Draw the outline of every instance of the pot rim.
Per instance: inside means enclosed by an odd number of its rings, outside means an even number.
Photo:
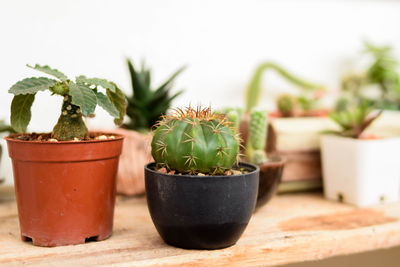
[[[268,157],[267,161],[264,162],[258,165],[259,167],[264,166],[271,167],[283,165],[287,162],[287,159],[284,157],[277,155],[273,155]]]
[[[119,134],[111,132],[101,132],[94,131],[89,133],[102,133],[115,136],[115,138],[113,139],[99,140],[87,140],[71,141],[73,140],[67,141],[59,141],[55,142],[45,141],[31,141],[14,139],[13,137],[18,136],[23,134],[25,133],[20,133],[8,135],[3,138],[4,139],[8,142],[20,143],[31,144],[39,144],[37,145],[44,144],[54,145],[67,144],[71,144],[94,143],[110,142],[117,141],[124,139],[126,137],[122,134]],[[31,134],[33,133],[29,133],[27,134]]]
[[[259,172],[260,170],[259,166],[256,165],[251,163],[245,162],[239,162],[238,166],[242,166],[252,168],[253,170],[247,173],[231,175],[215,175],[203,176],[193,175],[183,174],[179,175],[175,174],[161,173],[149,168],[150,165],[156,164],[157,163],[153,161],[145,165],[145,170],[155,174],[172,177],[188,178],[193,179],[214,179],[219,178],[226,179],[238,177],[246,176]]]
[[[321,135],[321,140],[324,139],[334,139],[347,142],[358,143],[378,143],[394,141],[399,141],[400,139],[400,137],[396,136],[384,136],[380,138],[374,139],[366,139],[354,138],[350,137],[342,136],[335,134],[326,133]]]

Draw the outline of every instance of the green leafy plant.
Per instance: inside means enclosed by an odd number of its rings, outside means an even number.
[[[127,111],[127,115],[130,120],[128,123],[124,124],[124,128],[140,131],[148,131],[166,112],[169,108],[173,100],[184,91],[179,91],[171,96],[170,92],[173,87],[173,83],[176,78],[186,67],[182,67],[170,76],[167,80],[154,90],[151,89],[151,73],[150,69],[146,68],[144,62],[142,65],[140,71],[136,70],[132,62],[128,58],[127,62],[131,78],[132,88],[133,94],[129,97],[127,97],[128,102]]]
[[[347,137],[355,138],[359,138],[366,129],[381,115],[382,111],[375,111],[367,102],[363,102],[361,105],[356,104],[351,107],[341,111],[336,111],[330,114],[330,118],[338,124],[343,130],[339,132],[332,132],[342,136]]]
[[[180,109],[176,109],[175,113],[165,116],[157,125],[152,142],[152,154],[158,166],[184,173],[197,174],[195,173],[212,174],[222,174],[226,171],[231,169],[238,160],[240,140],[234,129],[231,128],[231,123],[227,121],[225,117],[211,112],[210,108],[201,109],[201,108],[194,109],[189,107],[184,110]]]
[[[280,66],[274,63],[266,62],[258,66],[247,88],[246,95],[246,110],[248,113],[252,109],[257,106],[260,100],[261,93],[262,89],[261,87],[263,74],[268,70],[273,70],[275,71],[288,81],[298,87],[302,90],[303,97],[308,97],[308,92],[318,90],[324,90],[323,86],[306,81],[295,76],[291,74],[286,70]]]
[[[393,56],[392,49],[390,46],[377,46],[367,42],[364,43],[365,49],[364,53],[372,59],[370,64],[365,71],[357,73],[348,73],[342,78],[341,87],[342,95],[339,99],[340,103],[336,105],[339,108],[343,107],[344,99],[354,99],[359,102],[368,102],[369,104],[381,109],[400,109],[400,76],[398,72],[399,61]],[[376,86],[379,90],[378,96],[374,97],[369,96],[366,92],[370,86]],[[354,100],[350,100],[351,103]]]
[[[63,102],[59,119],[52,132],[52,138],[63,141],[72,140],[75,138],[82,139],[88,136],[88,130],[81,116],[88,116],[94,113],[97,104],[114,117],[117,124],[122,123],[126,108],[125,97],[122,91],[118,88],[116,84],[107,80],[98,78],[88,78],[83,75],[76,77],[75,81],[70,80],[67,76],[58,70],[49,67],[36,64],[35,66],[26,65],[33,69],[40,71],[56,78],[52,79],[44,77],[35,77],[23,79],[15,84],[9,89],[9,93],[15,94],[11,106],[11,125],[14,130],[18,132],[25,132],[30,121],[31,117],[31,107],[33,103],[37,92],[48,90],[54,95],[58,95],[63,97]],[[99,89],[101,88],[105,89],[105,94]]]

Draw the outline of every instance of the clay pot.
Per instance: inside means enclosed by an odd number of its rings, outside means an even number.
[[[259,166],[260,170],[259,187],[257,199],[256,207],[259,208],[266,204],[272,197],[276,193],[278,186],[281,181],[284,167],[285,163],[285,159],[278,156],[271,156],[268,161],[260,165]]]
[[[160,235],[166,243],[177,247],[189,249],[219,249],[234,245],[240,237],[245,229],[255,208],[259,181],[259,168],[251,164],[243,163],[239,165],[247,170],[247,174],[224,176],[206,176],[180,175],[161,173],[154,170],[155,163],[151,163],[145,167],[146,193],[149,211],[154,224]]]
[[[143,166],[149,163],[153,160],[151,153],[151,143],[152,137],[151,133],[145,134],[130,130],[122,129],[116,129],[114,132],[121,134],[125,137],[122,153],[120,157],[120,160],[117,178],[117,191],[119,194],[130,195],[135,195],[144,194],[145,190],[144,177],[144,171]]]
[[[24,241],[32,240],[33,244],[40,246],[54,246],[80,244],[88,240],[102,240],[108,238],[112,232],[115,197],[116,179],[119,157],[122,149],[123,137],[115,134],[116,139],[85,141],[63,141],[57,142],[25,141],[15,139],[16,134],[6,137],[9,153],[12,160],[21,236]]]

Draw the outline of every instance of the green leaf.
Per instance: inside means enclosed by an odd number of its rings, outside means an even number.
[[[115,86],[112,83],[112,82],[105,80],[107,79],[93,78],[88,78],[82,75],[77,77],[76,78],[76,82],[81,84],[85,84],[99,86],[103,87],[104,89],[108,89],[112,91],[113,92],[117,91],[116,90]]]
[[[27,67],[37,70],[55,77],[61,80],[61,81],[65,81],[69,78],[66,75],[59,71],[60,70],[50,68],[48,65],[41,66],[38,64],[34,65],[36,66],[31,66],[27,64]]]
[[[116,107],[114,105],[107,96],[100,92],[96,92],[97,100],[97,104],[103,108],[105,110],[112,116],[115,118],[119,118],[120,114]]]
[[[149,93],[150,89],[149,87],[144,84],[143,83],[143,77],[146,76],[146,72],[144,69],[144,63],[143,63],[141,72],[137,72],[132,62],[128,59],[127,60],[128,68],[129,70],[131,79],[133,94],[136,99],[145,99]]]
[[[155,92],[157,93],[161,93],[163,91],[169,91],[171,83],[172,83],[179,74],[187,68],[186,66],[183,66],[180,68],[174,73],[170,76],[170,78],[165,81]]]
[[[83,115],[88,116],[94,112],[97,104],[97,99],[96,95],[91,88],[88,87],[82,84],[77,84],[73,82],[70,82],[69,85],[70,90],[70,94],[72,97],[72,104],[76,105],[80,107]]]
[[[119,113],[119,117],[114,120],[114,123],[118,125],[122,124],[123,122],[124,117],[126,113],[126,111],[127,105],[125,96],[123,92],[114,84],[116,91],[114,92],[108,89],[107,90],[106,92],[108,97],[113,104],[115,106]]]
[[[43,77],[35,78],[37,77],[33,77],[31,78],[27,78],[20,81],[19,81],[10,88],[8,92],[14,94],[14,95],[29,94],[34,94],[39,91],[43,91],[56,84],[57,82],[56,80],[45,78],[47,77]]]
[[[14,96],[14,97],[11,104],[11,115],[10,119],[12,128],[17,132],[25,132],[30,121],[31,117],[31,107],[33,103],[35,96],[35,94],[27,94],[23,95],[18,95]]]
[[[13,133],[15,132],[12,127],[7,124],[6,124],[4,120],[0,120],[0,133],[6,132]]]

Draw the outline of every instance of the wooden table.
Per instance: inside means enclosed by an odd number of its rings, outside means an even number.
[[[236,266],[277,265],[302,261],[322,259],[330,256],[347,254],[400,245],[400,204],[392,204],[363,209],[324,200],[319,193],[276,196],[267,206],[260,209],[253,217],[245,232],[237,244],[230,248],[213,251],[184,250],[168,246],[161,240],[154,227],[149,216],[144,198],[118,198],[115,215],[115,223],[113,237],[101,242],[92,242],[82,245],[51,248],[36,247],[20,240],[15,200],[4,200],[0,202],[0,264],[7,266],[25,264],[29,266],[39,265],[48,266],[114,265],[121,266]]]

